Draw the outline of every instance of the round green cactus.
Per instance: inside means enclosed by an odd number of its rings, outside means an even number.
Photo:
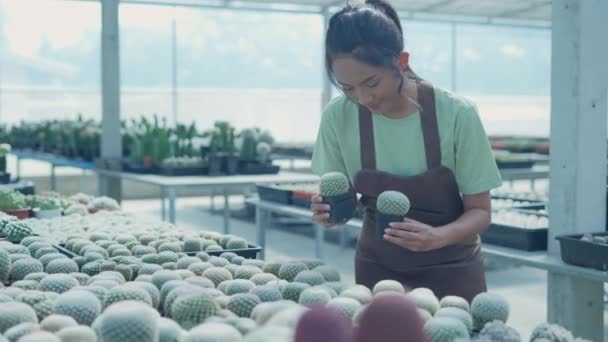
[[[409,299],[413,300],[416,306],[427,311],[433,315],[439,308],[439,301],[431,290],[427,288],[417,288],[405,294]]]
[[[199,324],[204,322],[207,318],[214,316],[219,312],[220,308],[211,295],[204,293],[197,293],[199,294],[181,296],[173,303],[171,311],[174,320],[181,325],[181,327],[187,330],[191,329]]]
[[[159,342],[179,342],[183,341],[183,336],[185,335],[185,331],[180,327],[180,325],[173,320],[169,319],[163,317],[159,319]]]
[[[64,328],[72,326],[77,326],[78,322],[72,317],[64,315],[51,314],[43,319],[40,323],[40,327],[44,330],[49,332],[54,333]]]
[[[270,302],[277,301],[282,299],[281,293],[277,287],[268,285],[260,285],[262,286],[257,286],[250,290],[251,293],[259,297],[262,302]]]
[[[142,302],[148,305],[152,306],[153,304],[152,299],[148,292],[145,289],[133,286],[123,286],[117,286],[109,290],[104,299],[103,305],[104,309],[110,306],[115,303],[125,301],[135,301]]]
[[[320,288],[312,287],[308,288],[301,292],[298,303],[303,305],[320,304],[326,304],[332,299],[328,292]]]
[[[356,300],[351,298],[341,297],[337,297],[330,300],[327,304],[328,307],[331,307],[336,309],[346,316],[347,318],[352,320],[355,314],[359,309],[362,306],[360,302]]]
[[[250,279],[254,284],[259,285],[264,285],[270,282],[278,279],[277,276],[271,273],[260,273],[253,275]]]
[[[9,279],[15,281],[24,279],[24,277],[31,273],[43,272],[43,266],[41,262],[32,258],[28,257],[24,258],[12,262],[11,268],[9,274]]]
[[[469,304],[467,300],[461,297],[457,296],[444,296],[440,301],[440,306],[441,308],[448,307],[454,307],[459,308],[467,312],[470,312],[470,308]]]
[[[475,296],[471,303],[471,313],[473,317],[473,325],[475,330],[482,330],[486,323],[498,320],[506,323],[509,315],[509,305],[505,298],[498,294],[485,292]]]
[[[330,172],[325,174],[321,177],[320,184],[320,194],[323,196],[333,196],[343,194],[349,191],[350,186],[347,177],[343,174],[339,172]]]
[[[28,305],[23,303],[15,302],[8,302],[0,304],[0,333],[4,333],[12,327],[22,323],[38,323],[38,318],[34,310]]]
[[[405,290],[403,286],[400,282],[393,280],[388,279],[380,281],[374,285],[372,292],[375,296],[379,293],[386,292],[396,292],[401,294],[405,294]]]
[[[66,292],[72,288],[80,285],[80,283],[73,277],[67,274],[49,274],[40,281],[39,286],[39,290],[44,291],[62,293]]]
[[[105,342],[127,342],[150,341],[157,341],[159,337],[158,321],[160,317],[157,311],[148,305],[135,301],[124,301],[110,306],[104,313],[100,325],[101,339]]]
[[[18,243],[25,238],[31,236],[33,233],[31,227],[25,223],[21,221],[11,221],[4,228],[7,233],[6,239],[14,243]]]
[[[52,310],[53,314],[65,315],[74,318],[79,324],[88,325],[92,324],[94,320],[98,317],[101,312],[101,303],[97,297],[91,292],[80,290],[71,290],[60,295],[55,301]]]
[[[258,274],[263,273],[261,269],[255,266],[251,265],[244,265],[242,266],[237,266],[236,273],[235,271],[234,278],[237,279],[249,279],[256,274]]]
[[[451,342],[461,338],[465,341],[469,341],[469,334],[464,324],[459,319],[447,317],[434,317],[426,322],[424,326],[424,330],[429,339],[430,342]]]
[[[459,308],[453,307],[445,307],[440,309],[435,313],[434,317],[449,317],[459,319],[466,327],[469,332],[471,332],[473,328],[473,321],[470,313]]]
[[[191,330],[185,335],[184,342],[216,341],[229,342],[235,342],[242,341],[242,335],[238,330],[230,325],[221,323],[204,323]]]
[[[405,216],[410,208],[410,202],[407,196],[400,192],[396,191],[384,191],[378,196],[377,203],[377,210],[383,214],[399,216]]]
[[[240,293],[232,296],[229,301],[227,305],[227,309],[231,311],[240,317],[250,317],[251,313],[255,306],[261,303],[261,301],[256,295],[249,293]]]
[[[73,326],[64,328],[58,331],[56,334],[61,340],[63,342],[97,342],[97,337],[94,330],[86,326],[80,325],[78,326]]]
[[[3,284],[7,282],[9,277],[11,265],[11,261],[9,253],[5,250],[1,248],[0,249],[0,284]]]
[[[64,258],[59,258],[49,262],[46,266],[45,272],[49,274],[66,273],[70,274],[68,273],[78,272],[79,270],[77,263],[70,259]]]
[[[299,273],[303,271],[308,270],[308,268],[305,264],[301,263],[297,263],[293,262],[295,263],[288,263],[281,265],[280,270],[279,268],[278,277],[281,279],[289,281],[287,282],[292,282],[297,275]]]
[[[323,284],[325,282],[325,278],[320,272],[312,270],[305,270],[300,272],[294,277],[293,281],[295,282],[299,282],[306,283],[312,286]]]

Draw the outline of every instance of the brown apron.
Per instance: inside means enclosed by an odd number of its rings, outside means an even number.
[[[356,282],[371,288],[380,280],[391,279],[399,281],[407,288],[427,287],[434,291],[438,299],[448,295],[458,295],[470,301],[477,294],[486,290],[485,276],[480,248],[480,241],[478,235],[469,241],[426,252],[414,252],[386,241],[376,239],[375,226],[376,199],[380,193],[386,190],[395,190],[406,194],[410,200],[411,208],[407,217],[435,227],[451,223],[460,217],[464,212],[462,199],[454,175],[450,169],[441,165],[441,148],[436,113],[433,87],[427,81],[416,81],[418,86],[418,102],[421,108],[421,124],[423,133],[427,165],[427,171],[414,176],[400,176],[376,170],[372,113],[365,107],[359,105],[359,122],[362,169],[355,175],[354,190],[362,194],[361,201],[365,209],[363,228],[359,238],[355,262]]]

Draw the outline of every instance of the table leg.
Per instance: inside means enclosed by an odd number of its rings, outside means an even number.
[[[21,158],[19,157],[17,157],[16,171],[17,175],[17,180],[20,180],[21,176]]]
[[[266,245],[266,229],[269,223],[268,221],[269,213],[267,210],[261,208],[256,206],[256,223],[257,243],[262,249],[259,257],[263,260],[265,259]]]
[[[161,186],[160,188],[160,192],[161,198],[160,196],[161,202],[161,217],[164,222],[166,218],[166,188],[163,186]]]
[[[213,212],[215,209],[215,200],[214,202],[215,196],[215,189],[214,187],[211,191],[210,200],[210,210],[213,214]]]
[[[341,226],[340,229],[340,244],[342,248],[346,248],[347,244],[347,240],[348,234],[347,227],[345,226]]]
[[[176,197],[175,188],[171,187],[168,188],[169,202],[169,219],[170,223],[175,224],[176,222],[176,216],[175,207]]]
[[[51,174],[50,185],[51,191],[55,191],[56,189],[56,180],[55,169],[55,165],[53,164],[51,164]]]
[[[325,227],[319,224],[315,223],[314,225],[315,231],[315,252],[316,258],[321,259],[322,261],[323,257],[322,245],[323,245]]]
[[[230,211],[229,200],[229,196],[227,188],[223,188],[224,196],[224,211],[223,209],[224,216],[224,224],[223,228],[224,230],[224,234],[230,234]]]

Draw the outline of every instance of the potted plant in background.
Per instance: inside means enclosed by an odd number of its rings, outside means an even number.
[[[239,135],[240,155],[238,172],[244,174],[273,174],[278,172],[280,167],[272,164],[271,155],[272,148],[271,145],[274,141],[274,140],[268,131],[262,132],[259,128],[243,129]]]
[[[45,219],[57,217],[62,216],[63,209],[61,203],[58,198],[35,196],[30,196],[29,200],[29,204],[35,217],[41,219]]]
[[[9,184],[11,175],[7,171],[7,154],[10,153],[11,149],[11,145],[7,144],[0,144],[0,184]]]
[[[30,218],[31,208],[27,205],[25,195],[18,192],[10,191],[0,191],[0,211],[18,218],[21,219]]]

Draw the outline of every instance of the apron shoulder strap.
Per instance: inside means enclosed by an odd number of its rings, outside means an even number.
[[[361,158],[362,168],[372,170],[376,169],[374,136],[373,129],[373,121],[372,114],[366,106],[359,105],[359,128],[360,140]]]
[[[435,99],[433,87],[428,81],[418,80],[418,101],[421,108],[421,124],[423,133],[427,166],[428,170],[434,168],[441,166],[441,151],[438,127],[436,113]],[[361,158],[362,168],[372,170],[376,169],[375,150],[372,113],[365,106],[359,105],[359,128],[361,151]]]
[[[430,169],[441,166],[441,149],[436,112],[435,99],[433,87],[428,81],[420,80],[417,81],[418,87],[418,101],[421,108],[421,124],[423,132],[427,164],[427,168]]]

